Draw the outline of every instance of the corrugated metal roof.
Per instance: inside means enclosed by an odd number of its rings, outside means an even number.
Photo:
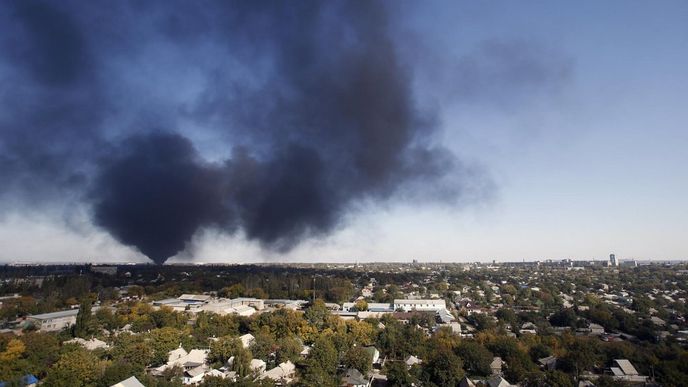
[[[55,312],[40,314],[28,316],[26,317],[41,320],[60,318],[74,316],[78,314],[79,309],[69,309],[71,310],[66,310]]]
[[[625,375],[636,375],[640,374],[638,372],[630,362],[629,360],[625,359],[616,359],[614,360],[619,367],[623,371]]]

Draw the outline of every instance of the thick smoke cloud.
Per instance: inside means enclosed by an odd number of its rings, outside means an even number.
[[[203,164],[190,142],[180,135],[153,133],[134,137],[123,142],[115,151],[114,155],[102,166],[91,192],[94,208],[94,221],[122,242],[136,247],[144,254],[156,262],[160,262],[184,249],[186,243],[197,229],[204,225],[219,224],[229,217],[223,205],[222,176],[219,168]]]
[[[333,231],[357,202],[387,200],[411,188],[439,181],[449,175],[468,176],[461,164],[448,150],[433,143],[436,129],[432,115],[420,111],[411,86],[412,72],[398,55],[388,11],[379,2],[214,2],[74,3],[23,1],[4,3],[0,18],[1,49],[9,55],[0,61],[2,110],[0,114],[0,171],[5,182],[0,194],[17,197],[32,194],[32,203],[65,200],[65,196],[92,207],[93,222],[121,242],[134,247],[159,264],[185,249],[196,231],[213,227],[232,233],[238,230],[264,247],[286,252],[305,238],[318,237]],[[439,195],[452,201],[470,181],[460,180],[449,190],[445,186]],[[200,133],[212,139],[213,156],[202,153]],[[420,190],[432,197],[430,188]]]

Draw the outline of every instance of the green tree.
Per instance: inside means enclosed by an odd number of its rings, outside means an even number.
[[[52,387],[81,387],[94,386],[101,378],[103,371],[103,365],[93,353],[85,349],[76,346],[74,349],[61,355],[59,359],[48,372],[48,376],[45,380],[45,385]]]
[[[105,369],[99,385],[106,386],[111,386],[117,383],[141,372],[140,368],[125,361],[119,361],[111,362]]]
[[[364,376],[371,369],[372,365],[372,355],[361,346],[354,346],[349,349],[343,356],[343,363],[346,368],[354,368],[361,372]]]
[[[107,330],[112,331],[119,328],[123,327],[125,325],[123,320],[117,314],[113,313],[111,309],[107,307],[99,308],[95,313],[95,320],[98,326]]]
[[[296,384],[297,386],[310,387],[314,386],[323,387],[335,387],[339,386],[339,379],[334,375],[328,372],[310,360],[301,374],[299,379]]]
[[[253,357],[250,351],[242,346],[236,348],[233,355],[233,359],[231,369],[237,373],[240,377],[244,377],[248,375],[251,371],[250,367],[250,363]]]
[[[40,377],[44,375],[49,367],[58,359],[59,355],[60,343],[56,336],[48,333],[31,332],[23,335],[21,339],[24,344],[26,349],[24,354],[28,367],[26,371]]]
[[[574,383],[571,377],[567,374],[563,372],[559,371],[546,371],[544,379],[545,385],[551,386],[564,387],[574,387]]]
[[[466,369],[477,375],[486,376],[491,375],[491,370],[490,366],[493,359],[493,354],[480,344],[474,341],[465,340],[461,342],[457,349],[457,354],[463,361]]]
[[[288,360],[294,363],[300,358],[300,354],[303,348],[302,343],[297,339],[293,337],[283,337],[276,342],[277,348],[277,353],[276,362],[279,363],[285,362]]]
[[[368,304],[365,300],[361,299],[361,300],[356,301],[355,306],[356,310],[359,311],[367,311],[368,309]]]
[[[74,335],[75,337],[88,338],[94,331],[94,323],[92,315],[91,301],[86,297],[81,303],[76,319],[76,322],[73,329]]]
[[[577,337],[573,337],[566,349],[567,349],[566,355],[562,358],[562,366],[565,370],[569,370],[573,373],[577,380],[581,373],[587,370],[591,370],[599,359],[599,353],[598,349],[599,345],[597,340]]]
[[[271,354],[275,352],[277,348],[276,342],[274,337],[268,333],[261,332],[256,334],[255,333],[255,338],[250,348],[252,353],[255,358],[263,360],[267,362],[269,359]]]
[[[12,338],[7,343],[4,349],[4,351],[0,352],[0,374],[4,378],[11,379],[23,376],[25,368],[29,365],[24,358],[26,351],[26,346],[20,339]]]
[[[153,362],[154,354],[154,350],[150,342],[142,335],[134,335],[126,333],[117,335],[112,346],[111,355],[114,361],[119,361],[126,362],[135,366],[140,370],[142,370]]]
[[[324,336],[320,336],[315,342],[311,350],[309,358],[311,365],[315,364],[329,374],[335,374],[337,366],[339,362],[339,355],[335,347],[331,341]]]
[[[411,386],[414,380],[409,372],[405,363],[401,361],[392,361],[387,363],[386,368],[386,373],[389,385],[392,387],[406,387]]]
[[[304,317],[310,324],[315,326],[317,329],[322,330],[328,317],[330,314],[329,310],[326,307],[324,301],[319,299],[314,302],[304,313]]]
[[[493,318],[486,314],[479,313],[469,316],[469,321],[476,327],[478,331],[482,331],[491,329],[495,328],[495,324]]]
[[[464,375],[463,364],[462,360],[451,350],[446,348],[441,347],[436,352],[431,353],[427,363],[423,368],[423,378],[432,385],[439,386],[457,386]]]
[[[152,364],[155,366],[164,364],[167,360],[169,351],[170,351],[180,346],[182,340],[183,332],[174,328],[168,327],[157,329],[152,330],[148,336],[150,340],[149,342],[153,350],[153,355]]]
[[[239,339],[227,336],[219,338],[215,341],[211,342],[208,359],[211,363],[224,364],[234,355],[243,349],[243,344]]]
[[[237,298],[243,296],[244,296],[246,291],[243,285],[239,283],[232,285],[228,287],[223,288],[217,293],[221,297],[233,298]]]
[[[575,312],[571,308],[567,308],[559,311],[550,316],[549,321],[553,326],[563,327],[567,326],[572,327],[576,327],[577,316]]]

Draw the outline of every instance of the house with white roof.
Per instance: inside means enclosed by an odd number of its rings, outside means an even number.
[[[42,332],[48,332],[59,331],[63,329],[68,328],[76,323],[76,319],[79,309],[70,309],[68,310],[27,316],[27,321],[32,323]]]
[[[293,379],[296,371],[295,365],[291,361],[287,361],[279,364],[278,366],[271,369],[267,371],[260,376],[260,379],[270,379],[278,385],[286,384],[290,383]]]
[[[251,360],[250,365],[250,369],[260,374],[261,374],[265,371],[266,367],[266,362],[260,359],[255,359],[255,358]]]
[[[181,346],[173,350],[168,353],[168,361],[165,365],[152,369],[152,373],[155,375],[159,375],[168,368],[179,366],[183,368],[185,372],[192,370],[200,366],[205,366],[207,359],[207,357],[210,351],[206,349],[194,349],[187,353]]]
[[[394,307],[394,310],[402,310],[406,312],[413,311],[413,310],[420,311],[436,311],[443,310],[447,308],[446,301],[442,299],[419,299],[415,300],[403,299],[395,299],[393,303]]]
[[[255,338],[252,334],[248,333],[250,334],[246,334],[239,337],[239,339],[242,343],[243,348],[247,348],[251,346],[255,340]]]
[[[491,371],[493,375],[497,375],[501,374],[503,365],[504,365],[504,361],[499,357],[494,357],[493,360],[490,365]]]
[[[145,387],[135,376],[131,376],[131,377],[122,381],[111,386],[109,387]]]
[[[422,360],[412,354],[405,359],[405,363],[407,367],[407,368],[411,368],[414,365],[421,364],[422,362]]]
[[[510,384],[507,380],[502,377],[503,376],[496,375],[489,379],[488,378],[488,383],[487,383],[489,387],[515,387],[515,385]]]
[[[341,386],[352,387],[370,387],[372,378],[365,377],[361,372],[353,368],[349,368],[344,376],[341,381]]]
[[[648,376],[641,376],[629,360],[625,359],[615,359],[612,366],[610,369],[612,373],[615,380],[630,383],[646,383],[648,379]]]

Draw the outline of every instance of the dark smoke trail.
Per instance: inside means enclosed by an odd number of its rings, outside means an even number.
[[[382,3],[373,1],[323,2],[165,2],[123,3],[44,2],[27,0],[5,3],[0,11],[0,48],[9,55],[0,61],[0,99],[6,106],[0,113],[0,170],[6,183],[0,194],[17,195],[33,192],[46,202],[60,199],[64,190],[92,207],[93,222],[124,244],[133,246],[159,264],[185,249],[195,233],[204,228],[216,228],[231,233],[241,229],[247,237],[272,250],[287,251],[305,238],[322,236],[334,230],[358,201],[385,201],[414,186],[431,185],[449,175],[463,176],[461,163],[445,148],[433,145],[434,116],[418,109],[411,83],[414,74],[398,54],[389,15]],[[205,158],[197,138],[211,137],[220,156]],[[451,199],[462,193],[463,180],[439,193]]]
[[[446,173],[450,168],[419,141],[433,131],[421,119],[414,104],[407,70],[400,63],[388,31],[385,10],[373,3],[347,3],[325,8],[300,4],[227,10],[245,24],[229,27],[230,43],[239,61],[270,61],[271,70],[257,74],[264,80],[259,87],[221,87],[228,79],[222,76],[204,91],[203,99],[190,111],[200,121],[217,120],[225,130],[235,132],[245,146],[222,166],[204,164],[185,139],[169,135],[157,135],[131,139],[112,161],[101,170],[93,192],[96,223],[108,230],[123,243],[136,246],[155,261],[160,262],[182,250],[196,231],[203,227],[223,227],[232,232],[237,224],[242,227],[246,235],[267,247],[285,251],[306,237],[321,235],[331,231],[353,201],[365,198],[386,199],[407,182],[431,174]],[[262,23],[274,30],[269,35],[253,29]]]

